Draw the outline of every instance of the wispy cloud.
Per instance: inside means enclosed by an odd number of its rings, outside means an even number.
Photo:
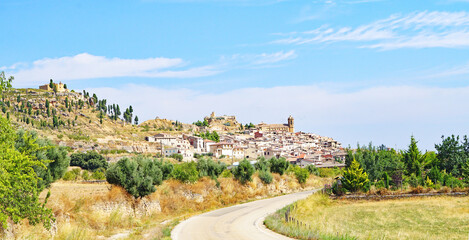
[[[468,75],[469,73],[469,63],[467,63],[462,65],[453,67],[449,69],[444,70],[436,73],[428,74],[422,78],[438,78],[463,75]]]
[[[458,12],[425,11],[423,12],[416,12],[406,15],[396,14],[384,19],[367,24],[355,27],[341,27],[337,28],[324,26],[309,31],[289,33],[286,37],[272,41],[272,43],[281,44],[313,44],[337,42],[357,42],[362,44],[358,47],[387,50],[401,48],[426,48],[439,47],[448,48],[469,47],[469,13],[464,11]]]
[[[287,52],[282,51],[273,53],[265,53],[257,55],[254,56],[254,59],[252,63],[257,65],[266,64],[271,64],[293,59],[297,57],[296,51],[292,50]]]
[[[73,56],[54,58],[46,58],[35,61],[31,63],[16,63],[10,66],[0,66],[0,71],[4,71],[9,75],[15,76],[15,85],[20,86],[28,86],[33,84],[42,83],[49,79],[53,79],[57,81],[63,81],[104,78],[127,77],[154,78],[194,78],[211,76],[234,69],[271,66],[276,63],[296,58],[296,54],[294,50],[285,52],[281,51],[272,53],[252,54],[237,54],[228,58],[224,58],[209,65],[193,67],[187,62],[179,58],[165,58],[161,57],[157,58],[133,59],[111,58],[84,53]]]
[[[82,53],[77,55],[57,58],[47,58],[35,61],[30,64],[24,63],[20,63],[2,68],[10,75],[14,75],[16,80],[17,84],[22,85],[43,82],[50,78],[61,81],[70,80],[121,77],[174,78],[190,78],[208,76],[219,73],[214,67],[208,66],[183,68],[188,64],[181,59],[177,58],[157,58],[135,59],[109,58],[102,56],[97,56],[86,53]]]
[[[220,61],[225,68],[235,68],[239,69],[246,68],[272,67],[278,66],[277,64],[297,58],[297,55],[294,49],[289,51],[281,51],[272,53],[250,54],[236,54],[229,56],[222,56]]]

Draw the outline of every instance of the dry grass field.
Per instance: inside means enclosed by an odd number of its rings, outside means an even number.
[[[290,192],[322,186],[327,180],[312,175],[304,185],[299,184],[294,176],[286,174],[282,176],[274,174],[274,182],[268,185],[263,184],[256,174],[253,178],[253,182],[243,185],[232,178],[218,178],[219,184],[208,178],[203,178],[193,184],[182,184],[175,180],[168,180],[158,187],[156,192],[140,200],[135,200],[121,188],[105,184],[96,184],[60,181],[52,184],[50,197],[47,206],[52,209],[58,221],[53,235],[40,226],[29,226],[26,222],[18,226],[15,231],[17,239],[105,239],[119,235],[125,239],[168,239],[172,227],[177,221],[202,212],[243,202]],[[157,206],[144,213],[138,211],[143,206]],[[45,197],[48,192],[43,192],[40,196]]]
[[[309,225],[309,229],[324,236],[333,236],[342,235],[344,240],[348,238],[365,239],[462,239],[469,239],[469,197],[433,197],[375,201],[358,201],[330,200],[327,196],[320,194],[315,194],[304,200],[297,202],[292,213],[295,218]]]

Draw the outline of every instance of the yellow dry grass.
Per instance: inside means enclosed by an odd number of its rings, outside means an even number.
[[[231,178],[219,178],[218,187],[215,180],[204,178],[193,184],[182,184],[175,180],[168,180],[158,187],[156,192],[145,198],[150,201],[159,201],[161,212],[149,215],[140,215],[126,214],[120,209],[116,209],[111,212],[95,211],[95,207],[100,204],[117,203],[126,203],[134,206],[138,204],[139,200],[135,200],[121,188],[107,184],[86,184],[60,181],[52,184],[51,195],[47,206],[52,209],[57,221],[57,233],[53,236],[41,226],[29,226],[26,222],[18,227],[16,236],[20,239],[87,239],[106,238],[118,233],[129,232],[128,239],[163,239],[169,231],[162,222],[170,219],[185,218],[198,213],[251,200],[280,194],[284,191],[300,190],[304,188],[312,188],[321,186],[325,180],[312,175],[305,185],[299,185],[294,176],[274,174],[274,182],[266,186],[255,174],[251,183],[244,185]],[[40,195],[45,197],[46,191]]]
[[[469,235],[469,197],[434,197],[376,201],[355,201],[331,200],[326,196],[319,194],[315,194],[304,200],[298,201],[292,213],[295,218],[310,225],[310,228],[321,235],[327,235],[336,236],[337,234],[362,239],[467,239]]]

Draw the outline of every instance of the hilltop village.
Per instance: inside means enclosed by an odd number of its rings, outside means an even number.
[[[292,163],[304,166],[312,164],[323,167],[343,166],[345,152],[340,143],[329,137],[320,136],[316,134],[295,131],[294,118],[291,116],[286,119],[286,123],[276,124],[261,123],[257,124],[243,124],[238,122],[235,116],[217,116],[214,112],[200,121],[189,124],[171,120],[157,118],[138,124],[136,116],[132,116],[132,106],[126,109],[122,120],[120,116],[121,112],[118,104],[108,104],[105,99],[98,99],[97,95],[84,92],[76,92],[67,88],[66,84],[54,82],[39,86],[39,89],[14,89],[6,95],[2,109],[3,113],[15,123],[23,128],[37,131],[40,135],[48,138],[60,145],[69,147],[73,151],[85,152],[90,151],[97,151],[105,156],[111,163],[129,154],[137,153],[168,157],[177,155],[185,161],[190,161],[202,156],[209,156],[233,164],[240,160],[245,158],[253,161],[262,156],[268,159],[274,157],[283,157]]]
[[[306,166],[312,164],[323,167],[342,166],[345,158],[346,154],[340,143],[329,137],[325,137],[314,134],[294,131],[294,119],[292,116],[288,117],[286,124],[270,124],[262,123],[255,125],[243,125],[237,122],[235,116],[216,116],[213,111],[210,116],[204,118],[205,126],[198,127],[198,132],[215,132],[217,135],[216,139],[210,139],[205,136],[198,136],[198,134],[188,133],[173,135],[166,133],[159,133],[155,135],[146,137],[147,141],[161,144],[161,154],[168,157],[177,153],[182,155],[185,160],[190,160],[199,155],[207,155],[219,158],[226,158],[231,159],[234,164],[237,159],[244,159],[255,160],[259,157],[264,157],[268,159],[274,157],[284,157],[291,163],[302,166]],[[233,126],[239,130],[233,133]]]

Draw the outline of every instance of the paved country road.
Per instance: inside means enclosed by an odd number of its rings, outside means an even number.
[[[266,216],[287,205],[301,199],[305,198],[317,190],[309,190],[311,191],[300,192],[262,200],[255,201],[216,210],[192,217],[182,222],[173,229],[171,236],[173,240],[249,240],[292,239],[273,232],[269,230],[263,225],[263,221]]]

